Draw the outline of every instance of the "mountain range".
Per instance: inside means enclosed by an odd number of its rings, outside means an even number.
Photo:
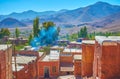
[[[18,23],[14,23],[17,24],[21,27],[21,25],[25,26],[32,25],[33,19],[36,17],[40,17],[40,22],[48,21],[52,21],[56,23],[54,24],[61,25],[80,25],[78,26],[83,25],[87,25],[99,28],[103,28],[114,27],[114,28],[120,26],[120,22],[119,24],[120,18],[119,20],[120,16],[120,6],[118,5],[114,5],[104,2],[96,2],[96,3],[85,7],[79,8],[72,10],[68,10],[64,9],[59,11],[50,11],[40,12],[36,12],[31,10],[22,12],[23,13],[15,13],[15,12],[8,15],[0,15],[0,27],[8,27],[8,28],[12,26],[13,26],[13,28],[17,25],[11,24],[12,25],[7,24],[11,21],[8,22],[4,19],[8,19],[13,18],[15,19],[11,19],[15,21]]]

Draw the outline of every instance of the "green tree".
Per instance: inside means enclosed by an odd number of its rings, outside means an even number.
[[[54,26],[55,26],[54,22],[48,21],[50,22],[45,22],[42,24],[44,28],[48,29],[49,27]]]
[[[43,48],[44,51],[47,55],[50,54],[50,46],[46,46],[44,47]]]
[[[32,34],[30,34],[28,40],[29,45],[30,43],[33,38]]]
[[[88,36],[88,34],[86,26],[82,28],[81,28],[79,32],[78,33],[78,37],[87,38]]]
[[[17,27],[15,30],[15,34],[16,38],[18,38],[20,34],[20,31]]]
[[[39,28],[39,19],[40,18],[36,17],[33,22],[33,33],[34,37],[38,36]]]
[[[10,32],[8,28],[2,28],[0,31],[0,38],[4,37],[5,36],[10,36]]]

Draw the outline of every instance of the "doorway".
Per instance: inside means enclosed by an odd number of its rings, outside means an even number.
[[[44,70],[44,78],[49,78],[49,67],[45,67]]]

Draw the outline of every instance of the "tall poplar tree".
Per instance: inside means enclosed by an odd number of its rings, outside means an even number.
[[[34,37],[37,37],[38,36],[39,28],[39,19],[40,18],[36,17],[33,22],[33,33]]]

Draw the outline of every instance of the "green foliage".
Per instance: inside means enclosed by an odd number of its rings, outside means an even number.
[[[75,40],[79,37],[78,36],[77,34],[72,34],[70,37],[70,41],[77,41]]]
[[[4,37],[5,36],[10,36],[10,32],[8,28],[2,28],[0,31],[0,38]]]
[[[17,27],[15,30],[15,34],[16,38],[18,38],[20,34],[20,31]]]
[[[39,28],[39,19],[40,18],[36,17],[33,22],[33,33],[34,37],[38,36],[38,33],[40,29]]]
[[[79,32],[78,33],[78,37],[81,38],[79,37],[86,38],[88,37],[88,34],[86,26],[82,28],[81,28]]]
[[[43,47],[43,50],[47,55],[50,54],[50,46],[47,46]]]
[[[59,46],[63,46],[63,47],[67,46],[67,43],[59,43]]]
[[[17,45],[16,47],[15,45],[15,50],[20,50],[24,48],[24,45]]]
[[[48,21],[50,22],[45,22],[42,24],[44,28],[48,29],[49,27],[54,26],[55,26],[54,22]]]
[[[30,34],[28,40],[29,45],[30,43],[33,38],[32,34]]]

